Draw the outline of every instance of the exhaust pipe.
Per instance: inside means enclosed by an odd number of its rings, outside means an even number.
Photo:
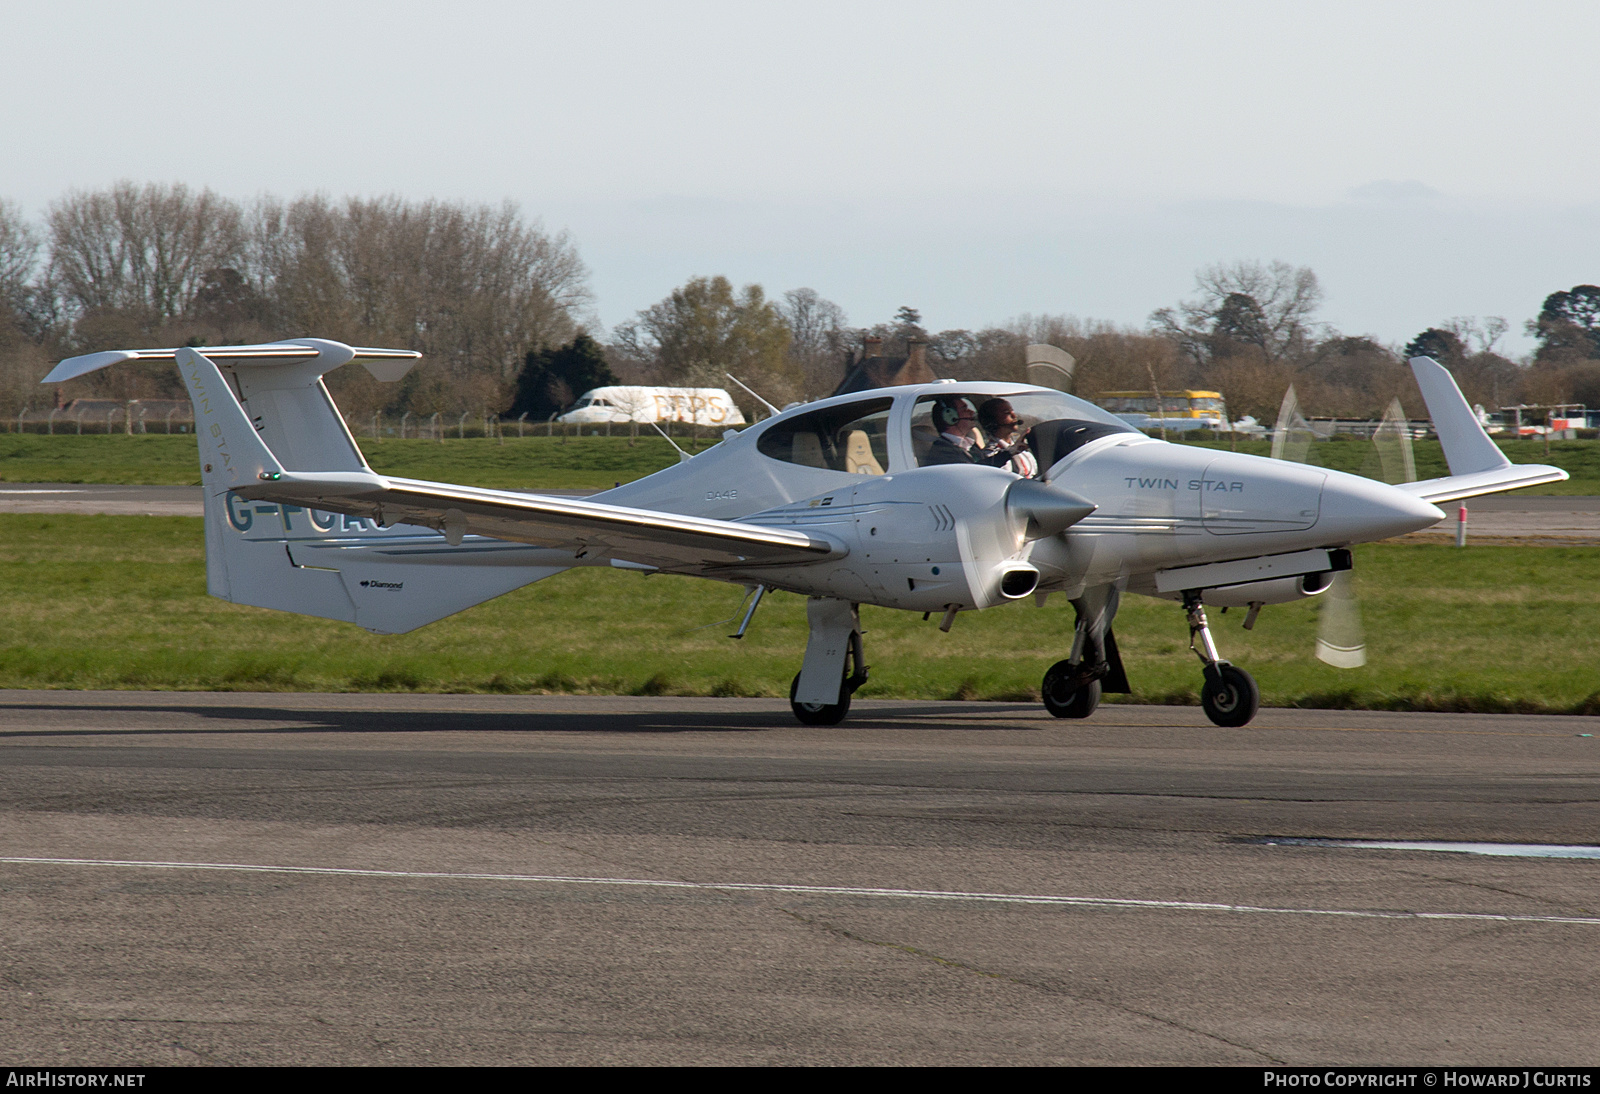
[[[1002,572],[999,584],[999,589],[1002,596],[1008,599],[1019,599],[1027,596],[1035,590],[1040,577],[1039,571],[1032,566],[1012,565]]]

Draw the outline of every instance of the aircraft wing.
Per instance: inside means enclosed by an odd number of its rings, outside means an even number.
[[[1451,474],[1445,477],[1398,485],[1401,489],[1431,503],[1446,502],[1569,479],[1567,471],[1547,465],[1513,465],[1482,428],[1449,371],[1429,357],[1415,357],[1409,361],[1428,408]]]
[[[625,507],[575,498],[543,496],[381,476],[363,464],[359,469],[318,472],[286,469],[261,436],[213,361],[196,349],[180,348],[173,353],[196,408],[198,440],[206,472],[240,497],[376,520],[380,525],[413,524],[441,529],[452,546],[468,533],[571,551],[585,559],[610,558],[627,564],[686,573],[707,573],[725,567],[816,562],[847,555],[847,547],[819,534]]]
[[[232,488],[238,496],[376,520],[383,524],[405,523],[440,528],[453,543],[464,533],[573,551],[586,558],[606,557],[663,570],[702,573],[725,567],[816,562],[845,556],[844,545],[814,533],[625,507],[576,498],[536,495],[382,476],[369,472],[312,473],[268,471],[271,477]]]

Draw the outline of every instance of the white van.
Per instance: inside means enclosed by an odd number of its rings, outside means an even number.
[[[728,427],[747,424],[742,412],[725,389],[629,386],[607,386],[586,391],[573,406],[555,420],[565,423],[592,424],[640,422],[680,422],[712,427]]]

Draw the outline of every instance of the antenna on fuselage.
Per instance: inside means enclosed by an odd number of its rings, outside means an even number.
[[[667,432],[662,429],[658,423],[652,421],[648,423],[679,452],[679,463],[693,459],[692,455],[684,450],[676,444]]]
[[[754,398],[769,410],[774,416],[782,412],[779,409],[765,399],[752,389],[730,373],[725,372],[725,376]]]

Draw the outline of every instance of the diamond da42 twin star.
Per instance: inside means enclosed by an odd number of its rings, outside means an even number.
[[[352,622],[380,634],[405,632],[578,565],[682,574],[743,585],[752,590],[740,635],[767,589],[806,595],[810,636],[790,695],[795,716],[807,724],[837,724],[867,676],[858,609],[862,603],[940,615],[947,630],[958,613],[1061,592],[1077,611],[1073,645],[1042,679],[1043,704],[1059,717],[1086,717],[1105,691],[1128,691],[1112,627],[1122,594],[1139,593],[1180,602],[1203,670],[1203,709],[1218,725],[1245,725],[1260,704],[1254,680],[1219,655],[1203,605],[1259,606],[1319,595],[1351,560],[1348,547],[1428,527],[1444,517],[1434,503],[1564,479],[1556,467],[1511,464],[1483,431],[1447,370],[1426,357],[1410,362],[1443,445],[1450,476],[1397,486],[1311,466],[1155,440],[1091,404],[1058,391],[1010,383],[941,383],[880,389],[807,403],[770,417],[663,471],[587,498],[545,496],[392,477],[371,470],[321,379],[327,371],[357,360],[382,381],[398,380],[420,355],[308,338],[254,346],[101,352],[62,361],[45,380],[60,382],[112,365],[147,359],[175,360],[194,404],[204,490],[208,591],[225,600]],[[996,402],[1025,429],[1028,459],[974,458],[971,419]]]

